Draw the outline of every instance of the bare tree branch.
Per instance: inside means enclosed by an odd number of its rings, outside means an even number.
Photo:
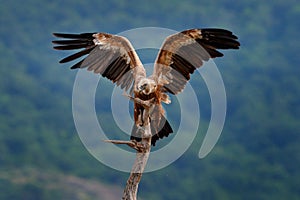
[[[105,142],[109,142],[115,144],[125,144],[136,150],[136,158],[132,168],[124,190],[122,200],[136,200],[137,196],[138,186],[145,168],[150,154],[151,146],[151,137],[152,137],[150,125],[149,110],[154,103],[153,99],[147,100],[149,101],[144,101],[138,98],[133,98],[127,95],[127,97],[143,106],[145,110],[143,116],[141,116],[143,119],[143,125],[138,127],[139,134],[141,138],[140,142],[133,141],[113,140],[105,140]]]
[[[122,199],[125,200],[135,200],[137,199],[137,195],[138,187],[140,181],[149,157],[151,146],[151,137],[146,137],[148,138],[143,138],[142,141],[143,148],[141,148],[141,151],[136,152],[136,159],[131,171],[131,173],[127,181],[126,186],[124,190]],[[151,128],[147,129],[150,130],[150,129]]]
[[[143,138],[141,142],[130,141],[116,140],[105,140],[105,142],[107,142],[115,144],[125,144],[129,146],[137,151],[136,156],[136,158],[132,168],[131,173],[127,181],[126,186],[124,190],[122,199],[125,200],[136,200],[137,196],[138,186],[149,157],[151,148],[151,137],[145,137],[147,138]],[[151,135],[150,124],[149,124],[147,128],[145,130],[145,135]]]

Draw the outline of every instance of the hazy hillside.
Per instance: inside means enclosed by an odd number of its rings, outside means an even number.
[[[142,180],[139,193],[143,199],[168,199],[172,200],[195,199],[300,199],[300,150],[300,129],[299,125],[300,111],[300,73],[298,52],[300,45],[298,37],[300,25],[300,3],[296,0],[282,0],[271,2],[254,0],[250,1],[219,1],[215,0],[161,1],[155,0],[150,2],[113,0],[109,1],[94,0],[88,1],[20,1],[3,1],[0,6],[0,130],[0,199],[20,198],[25,199],[94,199],[93,193],[98,185],[100,192],[104,182],[106,191],[114,191],[124,186],[128,175],[105,166],[92,157],[81,143],[75,128],[72,116],[72,90],[76,72],[69,70],[68,65],[58,64],[59,59],[67,54],[52,50],[52,32],[92,32],[96,31],[116,33],[139,27],[161,27],[180,31],[185,29],[199,27],[217,27],[230,29],[239,36],[242,45],[240,51],[226,51],[223,58],[215,60],[224,80],[227,98],[227,112],[226,123],[220,139],[213,151],[201,161],[198,157],[198,152],[210,119],[210,100],[204,84],[198,73],[193,76],[192,85],[199,90],[197,94],[201,102],[201,121],[197,137],[187,152],[173,164],[159,171],[145,174]],[[108,125],[108,129],[114,128],[110,109],[97,102],[97,113],[101,113],[100,123]],[[74,190],[70,179],[79,181],[80,194],[64,193],[64,188]],[[41,180],[37,175],[30,181],[33,172],[43,176]],[[110,93],[105,90],[100,93],[106,101],[105,93]],[[169,116],[176,122],[176,116]],[[93,186],[92,190],[83,188]],[[116,127],[113,132],[120,131]]]
[[[8,198],[11,199],[71,199],[75,200],[88,199],[118,199],[122,194],[122,189],[119,187],[114,187],[105,185],[93,180],[88,180],[69,175],[66,175],[55,172],[43,171],[39,171],[35,169],[31,168],[27,168],[23,169],[2,171],[0,174],[1,181],[0,184],[1,188],[10,189],[5,191],[6,192],[1,192],[0,197],[2,199]]]

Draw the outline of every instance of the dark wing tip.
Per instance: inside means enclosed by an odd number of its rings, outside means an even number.
[[[61,33],[52,33],[53,36],[58,37],[59,37],[59,34]]]
[[[214,47],[218,49],[239,49],[240,45],[240,42],[238,41],[238,37],[235,35],[230,31],[225,29],[213,28],[208,28],[204,29],[200,29],[202,37],[198,39],[198,41]]]
[[[76,39],[88,39],[93,38],[93,35],[97,32],[92,32],[94,33],[82,33],[78,34],[64,33],[53,33],[52,32],[53,36],[60,38]]]
[[[202,33],[208,33],[216,35],[230,36],[235,37],[236,40],[238,38],[234,35],[233,34],[232,32],[226,29],[218,28],[203,28],[205,29],[200,29]]]
[[[54,37],[61,38],[65,38],[63,39],[57,40],[53,40],[52,43],[56,46],[53,46],[53,49],[58,50],[75,50],[84,48],[83,49],[83,50],[66,57],[59,61],[59,63],[67,63],[67,62],[75,60],[83,56],[88,54],[94,49],[95,45],[93,41],[94,37],[92,36],[96,33],[83,33],[79,34],[63,33],[52,33]],[[84,59],[72,66],[71,69],[73,69],[80,68],[82,64]]]

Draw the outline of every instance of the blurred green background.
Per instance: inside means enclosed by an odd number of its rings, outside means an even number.
[[[194,88],[199,88],[198,95],[201,102],[201,121],[197,137],[187,152],[173,164],[159,171],[144,174],[139,189],[139,196],[143,199],[171,200],[194,199],[290,199],[300,199],[300,124],[300,58],[299,53],[300,5],[298,0],[261,1],[257,0],[244,1],[192,0],[183,1],[177,0],[128,1],[122,0],[113,0],[109,1],[95,0],[88,1],[72,0],[56,1],[16,0],[14,1],[2,1],[0,5],[0,193],[0,199],[120,199],[128,175],[105,166],[92,157],[81,143],[76,131],[72,116],[72,89],[76,71],[69,71],[69,65],[58,65],[58,60],[66,54],[52,50],[52,32],[100,32],[117,33],[134,28],[151,26],[167,28],[179,31],[190,28],[215,27],[229,29],[239,36],[242,47],[239,51],[225,51],[225,57],[215,60],[223,77],[227,94],[227,117],[222,135],[216,146],[208,156],[200,160],[198,154],[210,117],[210,104],[205,85],[197,73],[192,77]],[[109,124],[107,128],[116,130],[115,125],[107,122],[111,120],[110,108],[102,107],[99,101],[96,105],[100,123]],[[176,117],[169,116],[171,120],[176,121]],[[112,84],[106,86],[112,88]]]

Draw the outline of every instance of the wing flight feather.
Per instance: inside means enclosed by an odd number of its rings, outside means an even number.
[[[141,78],[146,76],[145,70],[139,58],[131,44],[125,37],[104,33],[83,33],[79,34],[57,33],[52,34],[59,38],[63,38],[65,39],[51,41],[55,44],[54,49],[59,50],[72,50],[83,49],[62,59],[59,63],[66,63],[77,59],[84,56],[87,56],[73,65],[70,69],[84,68],[95,73],[100,74],[127,91],[132,86],[134,82]]]
[[[194,29],[186,30],[170,36],[166,38],[159,52],[155,62],[153,76],[157,81],[157,82],[163,86],[163,92],[168,92],[172,94],[179,94],[184,88],[191,75],[195,70],[197,68],[201,67],[205,61],[207,61],[211,58],[221,57],[224,55],[217,49],[238,49],[241,44],[237,41],[237,37],[227,30],[223,29],[216,29],[213,28],[209,29]]]

